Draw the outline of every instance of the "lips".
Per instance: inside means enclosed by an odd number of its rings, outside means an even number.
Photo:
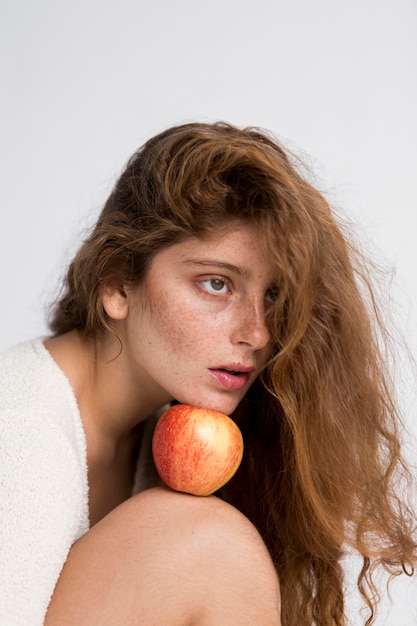
[[[209,372],[212,378],[222,387],[229,390],[240,390],[249,382],[250,374],[254,371],[254,367],[248,367],[237,364],[232,364],[227,366],[218,368],[210,368]]]

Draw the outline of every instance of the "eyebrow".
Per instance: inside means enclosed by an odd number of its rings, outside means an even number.
[[[236,274],[246,279],[250,277],[250,270],[227,262],[223,262],[215,260],[206,260],[191,259],[184,261],[184,264],[191,265],[197,265],[205,267],[209,266],[227,270]]]

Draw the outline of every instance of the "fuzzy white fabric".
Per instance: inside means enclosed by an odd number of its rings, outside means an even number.
[[[14,347],[0,355],[0,626],[42,626],[57,581],[72,544],[89,529],[88,480],[86,438],[76,399],[69,381],[45,347],[41,337]],[[168,406],[163,406],[159,412],[146,420],[142,435],[132,495],[148,488],[162,484],[154,466],[151,448],[152,435],[158,417]]]
[[[71,546],[89,527],[86,440],[76,400],[68,380],[39,339],[19,345],[4,352],[0,357],[0,625],[5,626],[39,626],[43,624],[48,605],[61,570]]]

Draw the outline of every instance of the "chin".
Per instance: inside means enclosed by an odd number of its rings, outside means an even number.
[[[222,398],[209,397],[202,399],[199,397],[195,397],[194,394],[189,396],[182,396],[177,398],[176,402],[200,408],[208,409],[222,413],[226,415],[231,415],[235,410],[243,398],[243,396],[238,398],[233,397],[220,397]]]

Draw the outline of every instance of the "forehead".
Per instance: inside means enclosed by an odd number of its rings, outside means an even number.
[[[154,261],[159,266],[165,263],[170,263],[175,265],[187,264],[206,265],[215,264],[222,265],[227,269],[228,265],[239,269],[240,273],[246,278],[255,274],[260,275],[269,282],[274,282],[273,277],[274,272],[271,256],[266,247],[259,227],[253,224],[241,222],[235,222],[221,226],[216,232],[212,231],[202,237],[190,237],[169,247],[157,254]]]

